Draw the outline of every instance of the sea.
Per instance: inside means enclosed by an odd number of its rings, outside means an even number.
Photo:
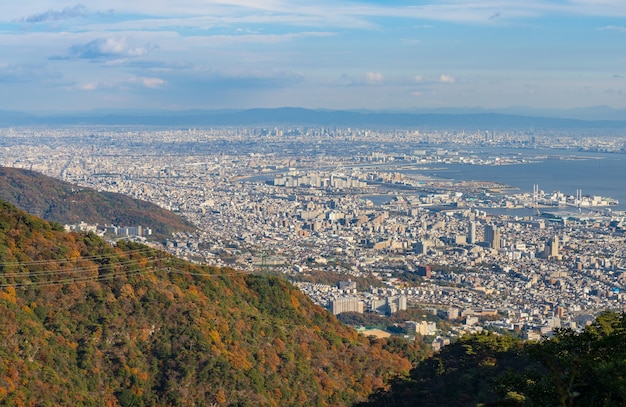
[[[508,157],[518,161],[524,160],[527,162],[516,164],[488,165],[435,163],[431,165],[420,165],[418,169],[395,169],[388,167],[388,171],[397,171],[407,174],[419,174],[435,178],[454,180],[493,181],[511,187],[515,193],[532,192],[534,184],[547,193],[558,191],[574,197],[579,189],[583,195],[610,197],[618,200],[620,204],[609,207],[615,211],[626,211],[626,153],[612,153],[590,152],[572,150],[498,147],[476,147],[478,148],[460,150],[459,155],[464,156],[470,155],[485,159],[501,158],[506,163]],[[393,195],[366,195],[362,197],[372,200],[377,206],[393,200]],[[273,175],[266,175],[251,177],[247,181],[259,181],[271,179]],[[526,215],[522,209],[494,209],[508,213],[513,210],[515,214]],[[455,146],[448,146],[448,149],[453,150]],[[447,146],[436,146],[441,149]]]
[[[557,191],[575,197],[577,190],[581,190],[583,195],[611,197],[618,200],[619,204],[610,209],[622,211],[626,210],[626,154],[618,153],[594,153],[565,150],[551,150],[488,148],[471,152],[480,158],[513,157],[519,159],[528,159],[529,162],[517,164],[489,165],[455,164],[444,164],[438,163],[431,169],[401,171],[405,173],[417,173],[442,179],[488,181],[494,181],[511,187],[520,192],[532,192],[534,184],[547,193]]]

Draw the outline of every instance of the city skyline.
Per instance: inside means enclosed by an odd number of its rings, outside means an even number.
[[[405,1],[352,1],[305,3],[275,0],[259,3],[242,1],[204,2],[189,0],[183,3],[151,2],[149,8],[145,4],[115,0],[58,3],[47,0],[1,6],[0,35],[0,90],[4,96],[0,109],[30,111],[71,111],[95,109],[204,109],[296,106],[310,108],[347,109],[408,109],[454,107],[478,107],[489,109],[517,106],[561,109],[605,105],[617,109],[626,108],[626,77],[624,58],[626,4],[615,1],[531,1],[524,4],[507,1],[468,2],[429,0],[416,5]]]

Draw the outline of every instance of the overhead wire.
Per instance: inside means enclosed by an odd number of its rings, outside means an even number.
[[[21,262],[22,261],[10,262],[0,262],[0,267],[9,267],[18,265],[24,266],[46,264],[51,264],[61,262],[66,262],[80,260],[89,260],[109,258],[111,254],[119,254],[117,253],[112,253],[108,255],[106,254],[87,256],[81,256],[74,258],[51,259],[45,260],[36,260]],[[124,251],[120,254],[125,254],[129,255],[143,253],[148,253],[155,250],[149,247],[144,248],[126,251]]]
[[[104,265],[95,264],[89,267],[77,268],[66,270],[53,270],[33,272],[11,273],[0,273],[0,277],[10,278],[49,277],[69,274],[70,276],[66,278],[58,278],[42,281],[30,281],[20,282],[0,283],[0,288],[17,287],[34,287],[71,284],[75,283],[104,281],[119,277],[126,277],[165,271],[170,274],[189,275],[203,277],[225,277],[246,274],[250,274],[246,271],[240,270],[231,270],[230,272],[214,273],[207,273],[188,271],[177,269],[173,269],[169,266],[163,265],[156,267],[163,259],[156,257],[148,259],[140,268],[124,270],[103,270],[99,268]],[[136,259],[128,259],[124,262],[120,262],[108,264],[105,266],[118,267],[125,267],[135,265]],[[99,273],[98,275],[79,275],[86,272]]]
[[[31,271],[27,270],[20,272],[4,273],[0,273],[0,277],[20,277],[43,276],[55,274],[62,274],[79,273],[83,271],[99,271],[101,267],[115,267],[131,265],[137,261],[134,259],[123,259],[126,261],[102,264],[95,263],[85,267],[66,269],[47,270]],[[147,263],[154,263],[161,259],[157,258],[147,259]]]
[[[164,269],[155,267],[158,263],[168,257],[159,251],[150,258],[136,259],[131,256],[138,254],[152,254],[155,250],[146,246],[138,249],[82,257],[19,262],[6,262],[0,263],[0,268],[13,267],[19,267],[23,269],[18,272],[0,272],[0,278],[10,278],[17,279],[37,277],[57,277],[43,281],[5,282],[0,284],[0,288],[15,287],[30,287],[102,281],[118,277],[152,273]],[[66,268],[70,264],[89,260],[94,263],[81,267]],[[39,268],[53,265],[57,267],[51,270],[27,270],[34,268]],[[126,268],[140,263],[142,267],[124,270],[118,268]],[[68,278],[59,278],[64,275]],[[89,273],[93,275],[83,275]]]
[[[0,262],[0,268],[21,267],[22,271],[0,272],[0,278],[11,278],[16,279],[36,277],[57,277],[42,281],[6,282],[0,284],[0,288],[17,287],[34,287],[71,284],[73,283],[105,281],[118,277],[146,274],[164,271],[173,274],[187,275],[205,277],[221,277],[233,275],[251,274],[243,270],[230,270],[230,272],[216,273],[203,273],[173,269],[169,266],[154,267],[160,262],[167,262],[173,258],[167,253],[147,246],[141,248],[127,251],[106,253],[96,255],[43,260]],[[139,261],[143,262],[142,267],[131,270],[115,270],[116,268],[132,266]],[[69,264],[91,260],[92,264],[76,267],[67,268]],[[131,257],[138,254],[152,254],[148,259],[136,259]],[[27,270],[31,268],[44,268],[48,266],[54,266],[59,267],[51,270]],[[112,261],[112,256],[118,256],[119,260],[108,263],[101,263],[98,261]],[[98,273],[98,275],[80,275],[83,273]],[[60,278],[63,274],[67,278]]]
[[[225,273],[202,273],[190,272],[179,270],[168,270],[168,273],[175,274],[180,274],[198,276],[212,277],[227,276],[233,275],[250,274],[249,272],[242,270],[233,270],[233,272]]]
[[[62,285],[87,282],[95,282],[109,280],[118,277],[126,277],[145,274],[156,273],[154,272],[165,270],[165,268],[144,268],[137,270],[129,270],[93,276],[87,276],[47,281],[33,281],[18,283],[0,283],[0,288],[15,287],[32,287],[43,286]]]

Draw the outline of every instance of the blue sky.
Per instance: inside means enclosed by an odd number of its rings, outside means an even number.
[[[127,109],[199,109],[297,106],[311,108],[346,109],[409,109],[451,107],[498,108],[516,106],[543,108],[566,108],[602,105],[626,109],[626,0],[452,0],[330,1],[246,0],[224,1],[190,0],[84,0],[78,3],[48,0],[4,1],[0,7],[0,109],[30,111],[72,111],[104,108]]]

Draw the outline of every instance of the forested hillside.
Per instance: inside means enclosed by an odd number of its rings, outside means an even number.
[[[93,234],[66,233],[56,226],[0,201],[0,405],[163,406],[167,405],[334,406],[349,405],[361,401],[391,378],[408,373],[420,350],[402,340],[376,340],[362,337],[282,280],[246,274],[232,270],[193,265],[142,245],[120,242],[113,248]]]
[[[36,172],[17,168],[0,167],[0,199],[7,201],[32,214],[47,220],[67,224],[76,224],[82,221],[93,224],[97,223],[101,225],[110,224],[121,226],[135,226],[139,225],[153,229],[156,238],[170,237],[172,232],[189,231],[195,229],[194,225],[179,216],[151,203],[135,199],[122,194],[107,192],[99,192],[89,188],[85,188],[52,178]]]
[[[398,378],[390,389],[373,395],[368,403],[358,404],[363,407],[370,406],[540,406],[626,406],[626,315],[607,311],[598,317],[595,322],[580,333],[565,329],[558,331],[552,339],[536,342],[525,342],[510,336],[500,336],[490,333],[463,337],[456,343],[444,348],[441,352],[419,364],[411,373],[409,378]]]

